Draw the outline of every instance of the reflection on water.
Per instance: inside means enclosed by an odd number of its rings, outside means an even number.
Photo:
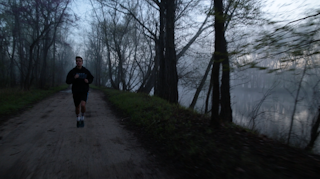
[[[279,140],[285,142],[287,141],[288,134],[291,122],[292,113],[294,104],[294,98],[289,94],[284,91],[282,92],[275,92],[268,96],[265,100],[258,109],[257,106],[263,97],[263,93],[248,89],[234,89],[232,92],[232,99],[233,119],[235,123],[248,128],[253,128],[260,133]],[[312,121],[316,114],[317,106],[311,106],[309,101],[311,100],[306,98],[300,98],[294,117],[293,127],[290,141],[294,146],[305,147],[309,139],[311,126]],[[184,97],[191,95],[189,99],[181,98],[180,103],[185,106],[189,105],[192,98],[192,93],[184,91]],[[197,103],[196,108],[198,111],[203,112],[205,98],[203,93]],[[320,153],[319,138],[314,147],[314,152]]]

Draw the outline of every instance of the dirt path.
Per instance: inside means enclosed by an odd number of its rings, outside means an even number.
[[[84,128],[76,128],[76,121],[75,117],[71,91],[60,92],[49,98],[37,104],[31,109],[18,116],[11,119],[5,123],[0,128],[0,174],[1,178],[89,178],[127,179],[136,178],[142,179],[163,178],[171,178],[159,169],[155,163],[153,157],[148,155],[146,151],[142,148],[131,133],[126,130],[121,126],[117,117],[115,117],[103,99],[103,93],[98,91],[91,91],[89,94]]]

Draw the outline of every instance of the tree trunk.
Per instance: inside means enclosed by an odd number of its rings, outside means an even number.
[[[158,46],[157,41],[158,40],[154,39],[155,45],[155,49],[156,53],[155,57],[149,59],[148,71],[146,73],[143,77],[143,81],[138,90],[136,91],[139,93],[144,93],[148,94],[151,92],[152,88],[156,89],[156,80],[158,65],[158,54],[157,50]],[[152,48],[150,45],[150,50],[152,50]],[[141,67],[140,67],[142,72],[143,74],[143,71]],[[152,64],[153,62],[153,66],[152,68]]]
[[[116,45],[116,50],[118,57],[119,61],[118,68],[118,84],[119,82],[118,86],[119,86],[121,82],[122,84],[122,90],[125,90],[123,91],[127,90],[127,88],[125,78],[125,73],[123,69],[123,58],[121,52],[120,45],[116,43],[116,40],[114,40]]]
[[[50,47],[49,42],[49,34],[47,33],[45,37],[46,37],[44,41],[43,50],[42,60],[42,64],[40,76],[40,89],[44,89],[46,85],[47,77],[47,55]]]
[[[16,77],[14,67],[14,60],[16,44],[16,39],[14,34],[13,40],[12,51],[10,58],[10,86],[13,87],[16,85]]]
[[[26,77],[24,79],[24,90],[26,90],[26,91],[30,89],[30,80],[31,76],[30,78],[32,71],[31,73],[33,62],[32,64],[33,60],[33,49],[35,44],[32,44],[29,49],[29,54],[28,63]]]
[[[22,39],[21,34],[19,31],[19,36],[18,40],[19,38],[18,52],[19,56],[20,70],[20,81],[19,79],[20,84],[20,88],[23,89],[24,83],[23,84],[24,80],[24,76],[25,72],[24,74],[25,60],[27,60],[23,57],[25,56],[24,53],[23,47],[24,41]]]
[[[206,98],[205,105],[205,114],[210,112],[209,111],[208,108],[209,110],[209,102],[210,96],[212,92],[212,90],[213,84],[211,79],[210,82],[210,83]]]
[[[32,69],[33,69],[32,72],[36,78],[35,81],[36,81],[35,83],[40,85],[41,77],[41,60],[39,60],[43,58],[40,56],[44,54],[40,54],[40,50],[42,50],[44,49],[40,47],[43,47],[43,44],[37,44],[34,49],[33,56],[34,61],[33,63],[34,65]]]
[[[169,71],[166,74],[166,79],[168,86],[168,90],[169,90],[166,94],[166,98],[169,102],[176,103],[178,102],[178,78],[176,65],[177,63],[176,53],[175,46],[175,29],[174,31],[175,23],[175,15],[176,1],[174,0],[167,0],[166,7],[166,45],[165,58],[167,67],[165,68]]]
[[[214,8],[215,12],[214,14],[215,18],[215,22],[214,26],[215,30],[215,39],[214,66],[212,74],[213,78],[213,94],[212,99],[213,97],[212,104],[212,122],[222,119],[226,121],[232,122],[232,114],[230,98],[230,70],[228,54],[227,49],[227,45],[225,37],[225,31],[224,26],[226,21],[223,10],[223,0],[214,0]],[[222,69],[221,90],[221,99],[220,96],[219,85],[220,64],[222,64]],[[221,108],[220,115],[219,112],[219,103]],[[219,101],[220,98],[220,103]]]
[[[107,49],[107,64],[109,69],[108,70],[108,74],[112,88],[116,89],[120,89],[119,88],[116,84],[112,77],[112,69],[111,56],[110,52],[111,53],[110,45],[108,41],[108,38],[107,33],[109,33],[105,31],[105,41]],[[104,21],[104,26],[106,26],[106,21]],[[103,28],[106,29],[106,28],[107,27]]]
[[[56,65],[56,61],[55,63],[56,59],[56,35],[57,31],[55,29],[53,36],[53,56],[52,61],[52,65],[51,69],[52,67],[52,71],[51,75],[52,77],[51,86],[54,87],[55,85],[55,79]]]
[[[156,58],[158,56],[159,68],[156,68],[157,76],[156,82],[155,85],[155,95],[161,97],[165,96],[162,94],[165,93],[165,69],[165,60],[164,53],[165,49],[164,44],[165,32],[164,34],[165,20],[165,15],[164,10],[165,12],[164,2],[161,2],[159,7],[160,9],[160,21],[159,38],[157,41],[158,47],[156,44],[157,50]]]
[[[226,40],[224,34],[223,36],[223,43],[222,48],[223,46],[223,51],[222,55],[224,55],[224,58],[222,62],[222,70],[221,89],[221,107],[220,118],[225,121],[228,122],[232,122],[232,111],[231,107],[230,90],[230,72],[229,59],[227,49]]]
[[[220,75],[220,62],[217,60],[215,60],[220,58],[216,58],[217,56],[215,51],[214,58],[214,62],[211,74],[211,83],[213,84],[212,101],[211,120],[211,125],[217,127],[218,127],[220,122],[219,117],[220,91],[220,85],[219,81]]]
[[[212,66],[214,60],[212,55],[212,58],[211,58],[206,70],[204,75],[198,87],[191,103],[189,107],[190,109],[194,109],[196,103],[199,95],[200,93],[201,92],[206,80]]]
[[[154,86],[155,82],[154,84],[156,74],[155,72],[156,68],[155,65],[151,70],[151,66],[148,70],[146,74],[143,78],[144,78],[142,83],[138,90],[136,91],[139,93],[144,93],[149,94]]]
[[[162,0],[162,5],[164,2],[165,12],[165,47],[165,57],[160,64],[160,71],[162,79],[158,79],[161,80],[160,87],[160,97],[172,103],[177,103],[178,101],[178,78],[176,64],[177,63],[176,58],[174,30],[175,22],[175,15],[176,1],[174,0]]]

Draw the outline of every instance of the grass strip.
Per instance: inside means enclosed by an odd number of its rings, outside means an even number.
[[[46,90],[36,89],[32,89],[28,91],[24,91],[17,88],[4,89],[0,89],[0,116],[5,116],[17,114],[20,111],[29,107],[36,102],[37,102],[55,93],[64,89],[67,89],[68,85],[60,85],[62,86],[54,87],[50,88]]]

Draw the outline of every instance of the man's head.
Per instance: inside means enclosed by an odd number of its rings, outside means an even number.
[[[76,62],[77,68],[81,68],[83,64],[83,60],[82,57],[78,56],[76,56]]]

